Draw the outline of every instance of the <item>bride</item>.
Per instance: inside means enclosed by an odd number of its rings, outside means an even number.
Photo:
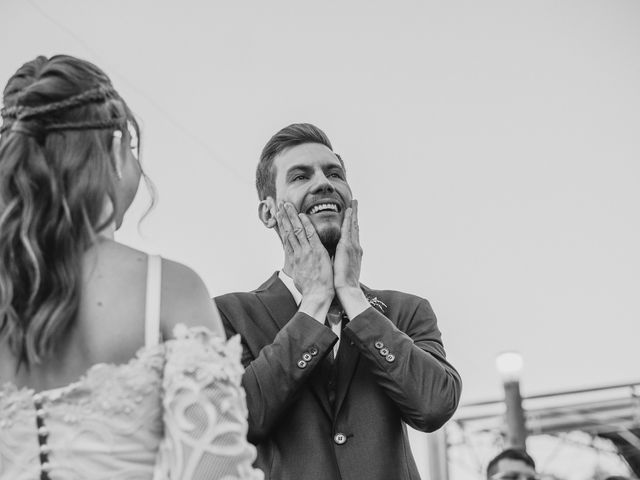
[[[246,440],[246,405],[240,382],[242,371],[238,337],[226,342],[218,313],[199,275],[181,264],[143,253],[114,241],[112,236],[134,198],[142,172],[138,157],[138,126],[129,108],[100,69],[88,62],[62,55],[49,58],[39,57],[21,67],[5,86],[0,135],[0,480],[116,479],[125,480],[162,479],[263,479],[262,472],[251,467],[256,451]]]

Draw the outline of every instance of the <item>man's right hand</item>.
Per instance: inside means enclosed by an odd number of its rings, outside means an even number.
[[[312,223],[305,214],[299,214],[291,203],[280,204],[276,214],[276,218],[283,243],[285,254],[285,268],[290,271],[285,271],[294,281],[295,286],[301,293],[303,297],[300,310],[324,323],[327,311],[334,296],[333,276],[333,266],[327,250],[322,244]]]

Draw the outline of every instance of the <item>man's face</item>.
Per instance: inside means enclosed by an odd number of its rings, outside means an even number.
[[[352,199],[352,192],[346,180],[345,172],[340,161],[328,147],[315,143],[307,143],[286,149],[274,159],[276,196],[276,203],[289,202],[293,204],[298,212],[307,214],[325,248],[332,253],[340,237],[340,233],[345,210],[349,207]]]
[[[494,475],[489,476],[490,480],[532,480],[538,478],[534,469],[521,460],[509,459],[502,459],[497,464]]]

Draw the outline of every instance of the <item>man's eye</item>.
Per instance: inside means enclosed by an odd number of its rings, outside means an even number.
[[[333,178],[337,178],[341,179],[342,177],[343,176],[339,173],[335,172],[329,175],[329,177]]]
[[[306,179],[306,176],[304,175],[298,175],[292,178],[293,181],[297,181]]]

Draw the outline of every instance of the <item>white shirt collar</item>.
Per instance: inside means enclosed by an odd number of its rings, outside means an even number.
[[[281,269],[278,273],[278,276],[280,279],[288,289],[292,295],[297,306],[299,306],[302,300],[302,294],[298,290],[295,285],[293,279],[284,272]]]

